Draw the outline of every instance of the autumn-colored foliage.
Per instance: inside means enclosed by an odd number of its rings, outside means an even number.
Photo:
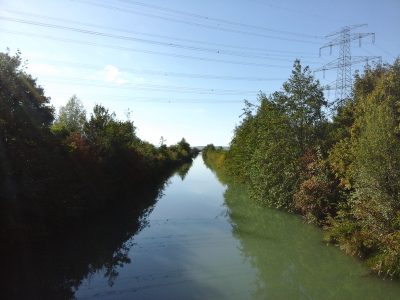
[[[85,109],[77,96],[72,96],[56,117],[49,98],[45,96],[44,91],[25,70],[22,65],[19,53],[13,56],[7,53],[0,53],[0,227],[5,235],[15,231],[28,231],[35,234],[47,234],[61,229],[66,225],[94,215],[98,212],[125,200],[141,189],[158,185],[178,166],[191,161],[196,153],[183,138],[177,145],[157,147],[137,138],[134,123],[130,120],[122,121],[102,105],[96,105],[88,120]],[[136,206],[141,207],[140,199],[130,197],[130,201],[137,201]]]
[[[217,158],[213,147],[208,147],[205,154],[211,167],[224,169],[226,173],[234,179],[248,185],[251,197],[255,200],[266,205],[298,212],[308,221],[324,227],[327,240],[336,243],[346,252],[366,259],[372,270],[385,277],[400,277],[400,62],[398,58],[393,65],[367,67],[364,73],[356,75],[354,82],[353,96],[338,103],[333,111],[331,120],[323,116],[327,108],[318,82],[296,61],[292,75],[283,86],[283,91],[275,93],[268,97],[262,93],[259,98],[260,102],[257,108],[247,102],[241,124],[236,128],[229,150],[217,155],[224,157],[224,164],[209,161]]]

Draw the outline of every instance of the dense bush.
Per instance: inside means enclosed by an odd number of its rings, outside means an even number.
[[[330,238],[340,243],[341,247],[354,254],[368,258],[368,262],[374,270],[385,276],[400,276],[400,229],[399,225],[400,205],[400,138],[399,134],[400,114],[400,61],[397,60],[394,65],[369,69],[361,76],[356,77],[355,82],[353,104],[353,120],[350,124],[346,124],[349,135],[334,145],[330,155],[331,165],[340,180],[345,183],[344,188],[348,195],[346,207],[338,212],[338,217],[332,220],[332,229],[327,233]]]
[[[300,183],[301,166],[300,162],[301,158],[306,152],[318,147],[321,143],[324,126],[326,122],[323,111],[323,107],[326,103],[323,97],[322,89],[318,82],[312,76],[308,67],[302,68],[300,62],[296,60],[291,77],[283,86],[283,91],[273,93],[269,98],[264,94],[259,95],[259,105],[254,113],[254,107],[247,103],[244,112],[242,122],[236,129],[226,159],[226,170],[238,180],[249,185],[252,198],[273,207],[284,208],[291,210],[295,209],[292,199]]]
[[[352,98],[343,100],[333,112],[332,120],[328,120],[323,113],[327,108],[319,82],[313,79],[307,68],[303,69],[297,60],[292,75],[283,86],[283,91],[275,93],[268,97],[263,94],[259,95],[260,104],[255,111],[247,102],[241,124],[236,128],[229,150],[222,153],[209,146],[203,154],[211,167],[220,168],[233,179],[247,184],[253,199],[272,207],[284,208],[301,213],[307,221],[324,226],[328,240],[339,244],[341,248],[350,254],[365,258],[372,269],[383,276],[400,277],[400,59],[393,64],[366,69],[362,75],[356,75]],[[223,156],[223,164],[214,161]]]
[[[336,215],[337,206],[340,202],[340,199],[337,187],[338,185],[332,173],[329,169],[329,165],[326,160],[324,160],[320,152],[310,151],[303,155],[301,162],[301,167],[302,171],[301,178],[301,182],[296,192],[293,196],[293,203],[295,207],[305,218],[309,222],[322,225],[328,217]]]
[[[157,185],[161,182],[178,166],[191,161],[197,152],[183,139],[175,145],[157,147],[139,139],[136,135],[134,122],[119,120],[103,106],[97,104],[87,121],[86,112],[78,97],[74,96],[60,110],[56,119],[49,98],[45,96],[44,91],[23,68],[19,54],[13,56],[7,53],[0,53],[0,217],[2,233],[7,235],[13,230],[27,230],[44,234],[49,231],[54,231],[105,208],[122,201],[141,189]],[[129,201],[141,201],[131,197]]]

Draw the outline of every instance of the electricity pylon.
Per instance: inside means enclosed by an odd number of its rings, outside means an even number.
[[[351,56],[351,42],[355,40],[359,40],[359,45],[361,48],[361,43],[363,38],[370,36],[372,37],[372,42],[375,43],[375,33],[353,33],[352,30],[361,27],[366,26],[366,24],[356,25],[346,26],[335,32],[326,36],[326,38],[332,38],[329,42],[320,47],[319,51],[320,57],[322,49],[326,48],[330,48],[330,54],[332,54],[332,48],[335,46],[339,46],[339,57],[332,61],[315,70],[315,72],[321,71],[325,74],[325,70],[337,69],[337,77],[335,81],[325,88],[331,90],[335,89],[336,101],[343,101],[351,96],[352,86],[352,65],[363,62],[368,63],[372,61],[377,61],[381,62],[381,57],[377,56]]]

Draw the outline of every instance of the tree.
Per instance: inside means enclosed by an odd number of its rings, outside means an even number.
[[[346,187],[349,195],[346,207],[339,212],[337,218],[332,221],[331,238],[337,241],[352,254],[367,257],[372,268],[379,273],[390,276],[400,276],[400,137],[399,133],[400,123],[400,62],[398,59],[393,66],[379,67],[372,69],[367,69],[363,76],[356,76],[354,96],[354,120],[350,127],[349,134],[335,145],[329,157],[339,179],[347,183]]]
[[[268,97],[262,92],[259,96],[260,105],[254,114],[254,106],[247,102],[244,110],[242,123],[236,127],[227,157],[226,162],[228,172],[243,182],[248,182],[251,188],[250,193],[253,198],[270,206],[293,209],[293,196],[299,184],[301,172],[300,158],[311,148],[318,147],[324,138],[323,131],[326,120],[322,109],[326,104],[321,87],[318,81],[314,79],[308,67],[302,68],[300,61],[296,60],[293,67],[292,76],[283,85],[283,90],[275,93]]]
[[[295,209],[302,214],[307,222],[323,225],[327,218],[335,215],[340,198],[338,192],[337,183],[331,171],[330,171],[328,162],[324,160],[320,151],[309,150],[301,157],[301,176],[302,180],[296,192],[293,197],[294,205]]]
[[[106,156],[114,155],[115,151],[119,151],[123,149],[126,149],[134,143],[137,139],[135,131],[136,129],[132,121],[117,121],[114,113],[110,113],[106,108],[100,105],[95,105],[89,121],[84,125],[84,134],[89,144],[96,153],[101,156],[108,155]]]
[[[168,148],[165,153],[152,145],[142,141],[136,135],[133,121],[120,121],[102,105],[95,106],[89,121],[85,122],[85,112],[81,103],[74,95],[62,109],[53,129],[58,126],[65,134],[55,136],[50,130],[54,117],[50,99],[46,97],[43,90],[30,75],[25,73],[19,53],[13,56],[6,53],[0,53],[0,233],[0,239],[9,234],[13,245],[16,237],[24,237],[24,245],[30,236],[46,236],[46,234],[59,233],[69,225],[92,215],[113,202],[126,200],[128,194],[148,186],[155,187],[162,183],[172,170],[184,161],[190,161],[194,154]],[[183,139],[180,143],[181,148],[190,149],[189,144]],[[144,204],[138,197],[135,204],[137,208]]]
[[[82,133],[83,131],[86,120],[86,111],[81,101],[78,99],[76,95],[73,95],[68,101],[65,106],[63,106],[60,108],[58,116],[53,125],[53,131],[58,132],[65,130],[68,134],[75,133]]]
[[[46,97],[43,90],[30,75],[26,74],[22,66],[20,54],[18,51],[15,56],[11,56],[7,53],[0,53],[0,133],[4,143],[8,145],[37,137],[40,132],[47,132],[50,125],[53,120],[53,108],[50,104],[50,98]],[[17,141],[14,137],[19,137]]]
[[[0,181],[1,195],[7,198],[14,198],[19,193],[23,193],[23,185],[31,187],[33,186],[27,183],[32,181],[36,174],[43,176],[41,173],[44,165],[48,165],[50,161],[46,157],[48,153],[46,145],[50,142],[51,138],[49,127],[53,120],[53,108],[50,104],[50,98],[46,97],[43,90],[30,75],[26,74],[21,61],[20,53],[18,52],[13,56],[8,53],[0,53]]]
[[[251,158],[257,139],[255,123],[255,116],[253,115],[254,105],[247,101],[245,101],[245,106],[243,110],[241,124],[235,128],[233,137],[230,143],[229,154],[227,157],[227,161],[226,165],[228,172],[238,180],[244,182],[248,180],[249,172],[251,165],[250,156]],[[258,97],[260,100],[266,97],[261,93]]]
[[[253,147],[251,156],[248,158],[249,162],[249,167],[248,172],[251,189],[250,194],[258,201],[273,207],[284,208],[291,208],[292,196],[295,191],[296,187],[298,169],[297,162],[300,152],[294,133],[290,129],[290,121],[287,115],[274,103],[267,98],[263,98],[254,120],[254,127],[252,130],[255,137],[252,142],[248,147],[249,151]]]
[[[296,60],[294,63],[292,74],[288,81],[283,84],[283,91],[275,92],[272,97],[272,101],[274,102],[283,110],[290,120],[291,126],[296,135],[298,142],[303,153],[309,147],[315,146],[319,139],[323,139],[319,134],[325,118],[322,108],[328,104],[324,98],[322,87],[319,83],[312,75],[308,67],[302,68],[300,61]]]
[[[179,141],[177,145],[183,150],[187,152],[188,153],[190,153],[191,149],[190,144],[184,139],[186,138],[182,138],[181,141]]]

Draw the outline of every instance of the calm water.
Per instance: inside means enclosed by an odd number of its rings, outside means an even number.
[[[79,282],[76,286],[75,296],[79,299],[400,299],[400,286],[398,282],[384,281],[368,274],[368,270],[356,259],[346,256],[336,248],[322,243],[322,232],[317,228],[304,224],[300,218],[274,210],[261,208],[247,201],[245,192],[239,187],[226,187],[219,183],[213,173],[205,167],[201,157],[197,157],[187,175],[183,172],[174,176],[153,208],[146,218],[146,225],[123,244],[120,248],[125,249],[124,260],[114,265],[110,277],[110,268],[104,266]]]

